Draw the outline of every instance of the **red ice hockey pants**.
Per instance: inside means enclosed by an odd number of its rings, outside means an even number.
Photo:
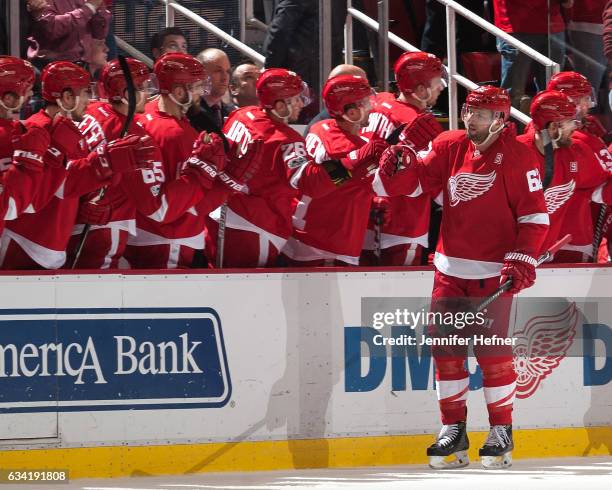
[[[225,227],[224,241],[223,268],[243,268],[272,267],[275,265],[279,252],[275,245],[264,236],[254,232]],[[216,264],[217,239],[218,225],[216,221],[208,218],[207,223],[208,234],[207,235],[206,250],[207,258],[211,264]]]
[[[128,236],[128,231],[115,228],[99,228],[89,230],[86,238],[78,261],[75,267],[77,269],[114,269],[118,267],[118,262],[125,252]],[[68,260],[67,258],[66,267],[71,268],[81,238],[81,234],[71,236],[67,250]]]
[[[387,266],[417,266],[421,265],[421,259],[424,248],[420,245],[415,243],[409,243],[405,244],[401,244],[381,249],[381,259],[379,265],[377,259],[373,250],[363,250],[361,254],[360,265],[369,266],[374,266],[378,265]]]
[[[473,340],[474,352],[483,375],[483,389],[491,425],[511,424],[513,403],[516,389],[516,375],[513,364],[512,347],[505,345],[485,346]],[[432,353],[436,367],[437,394],[443,424],[451,424],[466,420],[467,413],[466,406],[469,384],[469,374],[466,368],[467,346],[440,346],[432,345]],[[475,298],[485,297],[493,293],[499,285],[499,276],[486,279],[463,279],[446,275],[436,270],[432,298],[432,312],[457,312],[469,310],[465,305],[465,299],[470,298],[473,304],[478,302]],[[472,325],[461,328],[453,327],[442,329],[438,326],[430,326],[429,332],[432,337],[447,337],[451,335],[475,338],[482,335],[486,338],[499,337],[506,337],[513,295],[505,294],[487,307],[485,315],[487,325]]]

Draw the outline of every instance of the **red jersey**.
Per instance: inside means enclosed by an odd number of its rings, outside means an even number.
[[[493,4],[494,8],[495,25],[502,30],[508,33],[517,33],[548,34],[548,0],[494,0]],[[565,25],[561,12],[560,2],[555,0],[550,2],[550,33],[556,33],[564,31]]]
[[[29,207],[40,187],[44,172],[36,173],[27,170],[22,166],[13,165],[14,148],[12,141],[14,137],[25,132],[21,122],[0,118],[0,233],[4,228],[6,220],[15,220],[25,209]],[[43,155],[39,155],[39,159],[43,160]]]
[[[205,221],[206,213],[197,205],[188,207],[187,212],[181,212],[184,202],[177,206],[168,202],[166,196],[166,201],[162,198],[160,203],[161,207],[155,210],[156,204],[151,205],[146,213],[137,215],[137,236],[128,238],[128,244],[138,246],[169,244],[182,245],[196,249],[203,249],[205,236]],[[145,108],[145,114],[138,119],[148,134],[152,137],[154,143],[160,149],[162,157],[162,164],[154,174],[155,182],[160,183],[174,181],[180,178],[180,172],[185,161],[190,157],[194,142],[199,134],[190,124],[186,116],[179,119],[159,110],[158,99],[147,104]],[[165,222],[171,219],[164,214],[172,207],[177,208],[175,219],[170,223]],[[191,195],[185,195],[189,200]]]
[[[115,111],[109,103],[94,103],[88,107],[88,111],[78,126],[86,139],[89,151],[95,151],[98,147],[121,137],[121,131],[126,120],[126,116]],[[134,204],[120,184],[118,178],[112,184],[106,187],[104,197],[98,201],[101,205],[111,205],[111,214],[109,223],[101,226],[92,225],[92,228],[112,228],[126,231],[135,236],[136,226],[135,221],[136,209]],[[154,169],[149,171],[154,177],[147,187],[155,183],[158,178],[163,183],[163,171],[161,167],[161,154],[154,161]],[[127,134],[143,136],[147,133],[138,123],[132,122]],[[97,192],[84,197],[87,201],[94,199],[100,194]],[[79,225],[75,227],[75,233],[80,233],[83,226]],[[134,173],[143,176],[147,174],[143,171]],[[146,185],[143,179],[139,179],[142,185]]]
[[[587,216],[581,216],[570,213],[572,198],[578,203],[578,210],[586,202],[590,202],[593,191],[607,180],[607,173],[597,159],[589,146],[574,139],[571,147],[561,147],[554,150],[554,167],[552,179],[549,185],[544,191],[547,209],[550,217],[550,229],[543,250],[547,248],[566,233],[576,231],[577,237],[581,236],[582,229],[589,226],[590,214],[587,210]],[[529,147],[537,160],[541,176],[544,177],[545,157],[536,149],[534,132],[529,132],[516,138]],[[592,227],[588,243],[592,243]],[[579,250],[574,247],[570,250]]]
[[[536,161],[531,151],[517,141],[512,128],[506,128],[484,153],[476,149],[464,131],[449,131],[441,134],[432,142],[432,149],[421,163],[412,166],[385,182],[385,176],[377,175],[384,187],[399,186],[411,192],[420,186],[424,192],[434,192],[438,189],[443,188],[443,210],[440,236],[433,264],[444,274],[466,279],[483,279],[499,275],[506,253],[515,251],[537,258],[548,229],[549,218],[547,213]]]
[[[582,252],[589,256],[592,256],[592,244],[594,232],[592,214],[599,216],[599,204],[592,201],[598,195],[589,189],[584,190],[577,190],[570,200],[566,218],[563,223],[560,232],[560,237],[571,232],[573,240],[562,249]],[[582,129],[573,132],[572,139],[583,143],[590,147],[600,165],[609,176],[612,171],[612,158],[602,139]],[[600,169],[592,165],[582,165],[581,172],[593,172],[597,175],[601,175]]]
[[[337,190],[324,168],[313,163],[306,151],[304,138],[288,125],[275,121],[261,107],[249,106],[234,111],[227,120],[224,126],[224,132],[230,144],[231,152],[244,151],[250,141],[260,138],[265,142],[261,156],[261,164],[258,171],[248,183],[249,194],[234,194],[228,199],[227,227],[259,233],[265,236],[280,250],[292,232],[293,200],[298,197],[300,191],[313,198]]]
[[[336,259],[349,264],[358,265],[368,219],[371,199],[374,194],[368,181],[357,178],[345,183],[336,190],[322,197],[316,198],[303,193],[296,199],[293,217],[293,234],[282,251],[292,259],[306,261],[324,259]],[[369,142],[366,137],[348,133],[339,127],[336,120],[328,119],[318,122],[312,126],[306,138],[306,148],[310,156],[319,164],[327,160],[342,158]]]
[[[602,35],[603,33],[603,16],[606,0],[582,0],[575,2],[570,14],[571,21],[569,25],[570,29],[588,32],[595,34]]]
[[[381,248],[388,248],[396,245],[408,243],[416,243],[424,247],[428,247],[428,235],[430,216],[431,198],[429,194],[420,193],[411,197],[403,195],[389,198],[390,222],[384,226],[380,239]],[[378,94],[374,100],[373,108],[369,117],[369,124],[365,131],[378,134],[382,139],[386,138],[398,127],[402,124],[412,122],[422,111],[410,104],[398,101],[392,93],[383,92]],[[365,239],[364,248],[368,250],[374,250],[374,232],[371,224]]]
[[[66,167],[46,165],[39,190],[26,213],[6,227],[5,233],[12,239],[35,261],[44,268],[51,269],[61,268],[66,259],[66,249],[77,215],[80,196],[96,190],[106,183],[100,180],[86,157],[88,151],[82,151],[82,158],[69,161]],[[29,118],[26,122],[26,126],[35,126],[50,130],[53,121],[44,109]],[[55,142],[51,141],[51,147]]]

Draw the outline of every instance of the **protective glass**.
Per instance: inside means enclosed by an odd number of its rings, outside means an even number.
[[[212,85],[211,79],[209,75],[206,75],[203,79],[188,85],[187,88],[192,94],[194,96],[201,96],[199,97],[210,95],[211,91]]]
[[[462,107],[461,118],[466,125],[472,121],[477,124],[489,125],[493,123],[494,120],[501,118],[501,114],[498,112],[494,112],[491,110],[474,108],[464,104]]]

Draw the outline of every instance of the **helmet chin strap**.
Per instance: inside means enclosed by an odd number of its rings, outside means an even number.
[[[493,125],[498,121],[493,121],[489,127],[488,131],[489,133],[488,135],[483,142],[478,144],[474,143],[473,143],[476,149],[479,149],[485,147],[490,141],[493,137],[501,132],[505,126],[504,124],[500,124],[499,128],[495,130],[493,130]]]
[[[177,105],[180,107],[183,114],[186,114],[193,102],[193,97],[190,91],[186,91],[188,92],[188,100],[186,103],[182,103],[177,100],[172,93],[168,94],[170,99]]]
[[[346,113],[342,115],[342,118],[348,122],[352,124],[361,124],[365,117],[365,110],[363,107],[359,107],[360,115],[358,119],[357,120],[353,120],[349,118],[346,114]]]
[[[61,110],[66,113],[69,119],[73,119],[73,115],[72,114],[76,109],[79,105],[80,101],[80,96],[76,96],[75,99],[75,103],[71,109],[65,108],[60,99],[56,99],[56,103]]]
[[[145,97],[146,97],[142,91],[138,91],[136,92],[137,100],[136,104],[137,106],[142,102],[142,98]],[[128,100],[124,97],[122,97],[121,100],[122,103],[127,106],[129,104]],[[172,100],[179,105],[176,101]]]
[[[421,98],[418,96],[413,92],[411,94],[413,98],[422,103],[426,105],[424,106],[427,107],[429,106],[428,102],[431,97],[432,93],[431,88],[427,88],[427,97],[423,98]]]
[[[554,149],[557,149],[561,146],[557,143],[562,139],[562,132],[560,128],[558,128],[558,136],[555,138],[550,138],[551,142]]]
[[[283,123],[288,124],[290,119],[293,108],[291,102],[284,101],[288,109],[288,115],[286,116],[282,116],[274,109],[273,108],[270,110],[272,114],[283,121]]]
[[[20,96],[19,99],[17,106],[13,107],[9,107],[5,105],[3,101],[0,98],[0,107],[1,107],[9,113],[18,112],[22,107],[25,101],[25,96]]]

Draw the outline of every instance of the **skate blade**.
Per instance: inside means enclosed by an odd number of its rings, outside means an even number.
[[[481,463],[485,469],[501,469],[508,468],[512,466],[512,451],[500,456],[481,456]]]
[[[429,464],[430,468],[435,469],[452,469],[464,467],[469,465],[469,459],[467,451],[459,451],[448,456],[429,456]]]

